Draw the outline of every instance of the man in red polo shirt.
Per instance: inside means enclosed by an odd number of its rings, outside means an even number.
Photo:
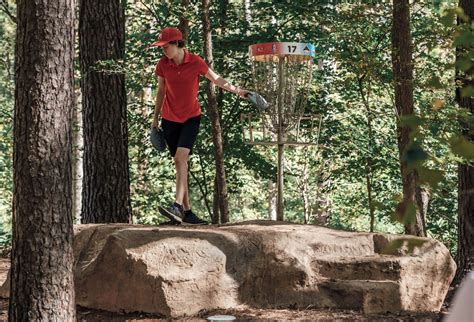
[[[168,207],[159,207],[160,213],[170,219],[169,224],[179,224],[183,222],[190,224],[208,224],[208,222],[201,219],[192,212],[189,199],[188,184],[188,160],[199,131],[201,112],[200,104],[197,100],[200,76],[204,76],[218,86],[242,97],[246,97],[249,92],[232,85],[209,68],[203,59],[197,55],[189,52],[185,49],[182,34],[177,28],[165,28],[160,33],[159,40],[150,46],[161,46],[164,54],[157,64],[155,72],[158,80],[158,90],[155,105],[155,111],[152,126],[158,129],[161,117],[161,124],[170,153],[174,159],[176,171],[176,195],[175,202]]]

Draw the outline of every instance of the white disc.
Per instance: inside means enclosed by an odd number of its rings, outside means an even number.
[[[211,316],[207,318],[207,320],[212,321],[218,322],[219,321],[232,321],[237,319],[233,316],[229,315],[214,315],[216,316]]]

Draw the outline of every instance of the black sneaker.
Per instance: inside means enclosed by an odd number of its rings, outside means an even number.
[[[183,221],[184,213],[183,207],[177,203],[173,203],[172,205],[166,208],[161,206],[159,206],[159,213],[168,218],[172,221],[176,221],[180,223]]]
[[[184,213],[183,222],[184,223],[186,223],[196,225],[208,225],[208,222],[199,218],[199,217],[190,210],[189,210]]]

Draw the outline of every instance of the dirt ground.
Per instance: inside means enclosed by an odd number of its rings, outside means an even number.
[[[236,321],[314,321],[441,321],[443,314],[431,313],[422,314],[418,313],[388,314],[365,315],[356,311],[315,310],[311,309],[299,310],[277,309],[255,309],[242,307],[241,309],[235,310],[221,310],[205,312],[201,312],[198,316],[180,319],[175,321],[206,321],[209,316],[216,315],[231,315],[236,317]],[[78,308],[77,313],[77,317],[78,321],[145,321],[149,322],[154,321],[171,321],[162,317],[137,313],[124,315],[89,310],[82,308]]]
[[[281,309],[261,309],[249,308],[243,306],[235,310],[224,310],[204,311],[200,312],[197,316],[178,319],[174,321],[206,321],[209,316],[218,315],[231,315],[236,317],[236,321],[284,321],[293,320],[304,321],[427,321],[441,321],[446,312],[446,307],[439,313],[425,313],[409,312],[397,314],[378,314],[366,315],[358,311],[342,310],[317,310],[310,307],[303,310]],[[171,321],[162,316],[140,313],[139,312],[126,314],[95,310],[81,307],[77,307],[77,320],[80,321],[140,321],[144,322],[161,321]],[[0,258],[0,286],[5,281],[9,267],[9,260],[4,258]],[[8,299],[0,299],[0,321],[6,321],[8,318]]]

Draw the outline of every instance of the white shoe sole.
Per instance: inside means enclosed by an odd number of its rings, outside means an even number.
[[[181,217],[179,217],[170,212],[165,208],[161,206],[158,206],[159,210],[160,214],[161,214],[171,220],[174,220],[180,223],[182,223],[183,222]]]

